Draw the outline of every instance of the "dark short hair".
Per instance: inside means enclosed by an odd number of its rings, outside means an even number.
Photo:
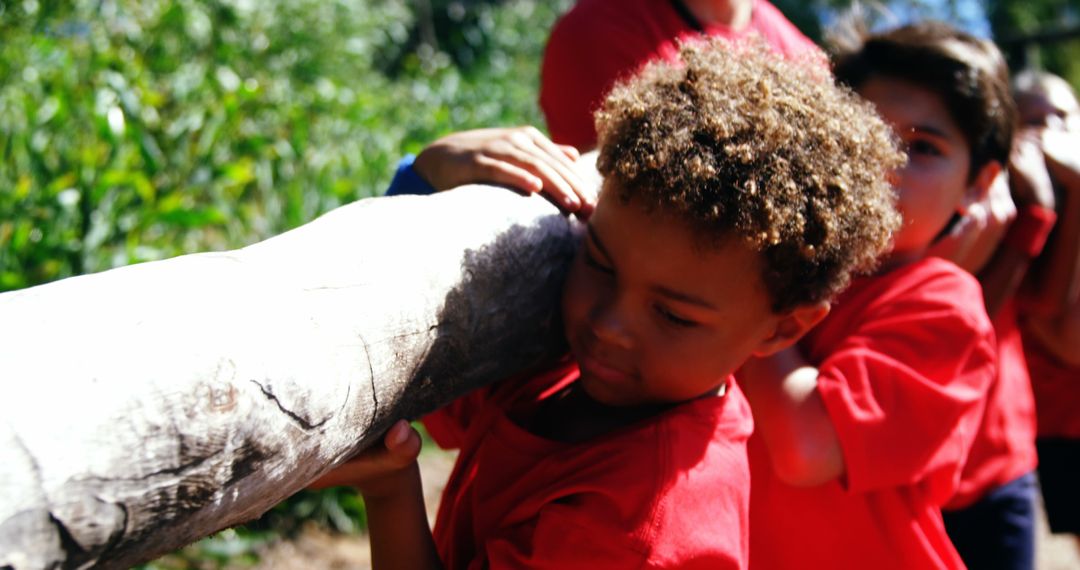
[[[845,88],[837,87],[822,67],[812,62],[786,62],[759,44],[730,45],[715,39],[712,43],[682,45],[679,61],[651,63],[637,76],[615,87],[595,116],[600,145],[597,166],[605,178],[604,190],[685,221],[706,241],[740,238],[763,255],[763,279],[777,312],[829,299],[846,286],[852,272],[873,270],[900,222],[887,174],[904,163],[890,128],[875,114],[871,106]]]
[[[1010,92],[1007,66],[1001,53],[992,42],[970,35],[942,22],[927,21],[907,25],[884,32],[864,36],[859,45],[836,49],[834,71],[837,80],[857,90],[863,83],[875,76],[885,76],[910,82],[940,94],[949,113],[964,134],[971,148],[971,171],[968,177],[974,177],[983,165],[991,161],[1007,164],[1017,120],[1017,111]]]

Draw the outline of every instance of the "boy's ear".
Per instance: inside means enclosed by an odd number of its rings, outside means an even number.
[[[980,169],[970,183],[966,191],[961,207],[960,213],[966,213],[967,209],[973,204],[983,200],[988,194],[990,188],[996,178],[1001,172],[1003,167],[998,161],[987,161]]]
[[[761,357],[768,356],[791,346],[828,315],[831,305],[827,300],[813,304],[799,306],[785,314],[780,316],[773,333],[762,341],[754,352],[754,356]]]

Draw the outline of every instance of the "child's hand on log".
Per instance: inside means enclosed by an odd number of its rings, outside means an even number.
[[[373,445],[316,482],[312,487],[316,488],[335,485],[351,485],[357,487],[363,497],[367,516],[372,557],[371,566],[375,568],[443,569],[428,523],[417,459],[421,446],[420,435],[404,420],[399,420],[388,429],[381,444]]]
[[[384,497],[400,491],[403,476],[416,467],[416,460],[421,448],[421,440],[419,435],[406,420],[399,420],[387,430],[382,443],[373,445],[345,463],[316,480],[308,488],[317,489],[345,485],[356,487],[367,498]]]
[[[554,143],[533,126],[524,127],[479,129],[450,134],[430,144],[418,155],[413,164],[415,171],[439,192],[469,183],[487,183],[508,186],[527,193],[541,193],[565,211],[586,215],[592,211],[598,189],[590,188],[577,172],[575,163],[580,155],[574,147]]]

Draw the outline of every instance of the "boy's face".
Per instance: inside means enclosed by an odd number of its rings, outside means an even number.
[[[1021,121],[1025,126],[1055,130],[1071,130],[1080,129],[1080,105],[1066,86],[1054,82],[1049,85],[1047,89],[1026,94],[1016,97]]]
[[[590,219],[588,235],[570,270],[563,298],[563,313],[567,338],[580,366],[582,387],[595,401],[616,406],[684,401],[714,390],[771,334],[777,320],[761,278],[762,270],[760,255],[734,239],[719,247],[702,248],[685,224],[658,214],[649,214],[633,202],[626,204],[605,191]]]
[[[859,94],[874,105],[884,120],[890,124],[905,147],[908,157],[908,163],[895,174],[895,186],[898,197],[898,208],[903,217],[903,224],[894,237],[893,254],[918,254],[931,244],[953,215],[961,209],[969,193],[970,147],[964,135],[949,113],[943,101],[934,91],[903,80],[877,76],[866,81],[858,90]]]

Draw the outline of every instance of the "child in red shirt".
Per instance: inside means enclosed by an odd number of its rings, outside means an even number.
[[[777,53],[794,59],[807,58],[824,59],[819,49],[774,6],[766,0],[580,0],[555,24],[548,41],[543,58],[539,101],[553,140],[585,151],[595,147],[597,138],[592,114],[616,81],[632,75],[648,62],[657,59],[672,61],[677,58],[679,42],[708,37],[734,40],[750,36],[758,36]]]
[[[994,325],[998,355],[998,372],[987,393],[985,408],[954,495],[943,507],[943,517],[949,536],[964,562],[972,568],[990,567],[1029,570],[1034,569],[1036,480],[1033,473],[1036,465],[1034,400],[1017,322],[1018,308],[1016,294],[1034,257],[1038,254],[1055,220],[1053,192],[1039,145],[1027,130],[1014,135],[1011,156],[1001,154],[994,159],[998,165],[1008,164],[1009,177],[1000,176],[984,202],[971,206],[958,225],[936,242],[932,253],[948,258],[979,278],[986,307]],[[992,44],[984,42],[982,73],[998,77],[995,90],[985,92],[981,101],[974,101],[955,117],[971,141],[997,133],[1005,137],[1014,131],[1014,106],[1005,98],[1003,86],[1007,84],[1008,72],[1002,56]]]
[[[747,405],[731,374],[750,354],[766,355],[791,345],[828,312],[829,299],[846,284],[850,272],[871,267],[898,221],[882,166],[896,167],[902,159],[881,120],[826,78],[786,64],[756,48],[731,54],[716,44],[682,49],[680,65],[656,64],[610,94],[599,114],[600,146],[597,167],[606,179],[582,248],[571,269],[564,292],[563,315],[572,358],[546,374],[503,381],[465,397],[424,420],[438,442],[461,448],[432,535],[426,523],[416,464],[418,439],[403,422],[392,427],[383,446],[366,451],[350,468],[366,502],[374,566],[480,568],[746,568],[749,489],[745,445],[751,426]]]
[[[987,391],[996,374],[995,338],[978,282],[969,272],[928,252],[951,221],[985,196],[1008,156],[1011,131],[999,132],[994,121],[967,121],[967,117],[1009,102],[1008,89],[995,72],[985,43],[942,24],[924,22],[870,37],[837,58],[835,74],[876,107],[908,150],[908,164],[893,174],[904,223],[880,272],[857,281],[836,300],[833,313],[798,346],[746,364],[741,377],[758,427],[749,445],[752,481],[751,522],[751,563],[753,568],[964,568],[945,530],[940,509],[953,495],[982,416]]]
[[[1058,225],[1029,278],[1030,290],[1023,291],[1021,330],[1035,398],[1037,421],[1038,479],[1051,532],[1072,534],[1080,547],[1080,437],[1080,280],[1080,105],[1071,87],[1059,77],[1040,72],[1028,71],[1018,75],[1013,84],[1023,124],[1035,131],[1037,141],[1057,194]]]

